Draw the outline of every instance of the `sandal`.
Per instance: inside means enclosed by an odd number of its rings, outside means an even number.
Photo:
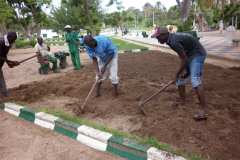
[[[198,113],[193,116],[193,119],[197,121],[207,120],[208,116],[207,118],[208,115],[203,111],[199,111]]]

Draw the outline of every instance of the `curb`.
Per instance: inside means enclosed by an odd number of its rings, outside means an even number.
[[[147,48],[141,48],[143,49],[139,49],[125,50],[119,50],[118,53],[130,53],[128,52],[132,53],[136,53],[150,50]]]
[[[37,113],[23,106],[18,105],[13,103],[4,103],[0,105],[0,109],[8,113],[25,120],[33,123],[37,125],[57,132],[68,137],[76,140],[83,144],[84,144],[97,150],[105,152],[109,152],[115,155],[125,158],[129,160],[186,160],[183,157],[174,155],[165,151],[162,151],[156,148],[146,145],[139,144],[136,142],[130,139],[118,136],[115,136],[110,133],[104,132],[90,127],[85,125],[77,124],[43,112],[39,112]]]

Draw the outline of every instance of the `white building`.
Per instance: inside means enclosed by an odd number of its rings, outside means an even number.
[[[50,38],[59,37],[59,34],[57,32],[53,32],[53,30],[49,29],[42,29],[41,32],[41,37],[43,37],[45,39]]]

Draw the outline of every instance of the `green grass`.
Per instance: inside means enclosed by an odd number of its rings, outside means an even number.
[[[140,49],[146,49],[146,47],[138,45],[124,41],[113,37],[110,37],[114,44],[117,46],[118,50],[125,50]]]
[[[186,152],[179,149],[174,148],[167,144],[159,142],[156,138],[152,137],[144,137],[144,138],[125,132],[110,128],[92,121],[75,116],[72,115],[61,110],[45,108],[39,108],[39,111],[45,112],[56,116],[61,118],[65,120],[72,121],[72,122],[77,123],[81,125],[86,125],[102,131],[108,132],[116,136],[119,136],[127,138],[132,139],[141,144],[145,144],[156,147],[157,148],[177,155],[182,156],[189,160],[205,160],[200,156],[195,154],[191,154],[187,153]]]

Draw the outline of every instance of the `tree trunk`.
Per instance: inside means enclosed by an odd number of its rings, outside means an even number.
[[[190,10],[191,2],[191,0],[185,0],[182,2],[181,9],[181,17],[182,21],[184,21],[185,22],[188,18]]]
[[[7,31],[5,24],[4,26],[4,23],[1,23],[0,26],[0,35],[1,37],[8,32]]]

